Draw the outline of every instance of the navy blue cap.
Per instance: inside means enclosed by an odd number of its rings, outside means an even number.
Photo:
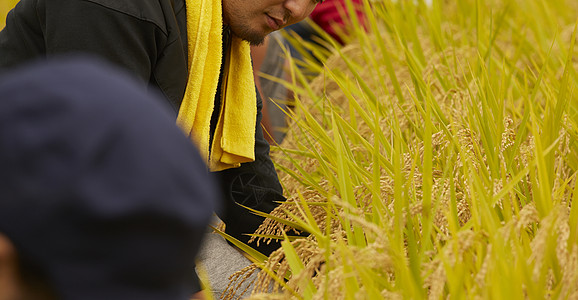
[[[194,259],[219,197],[215,183],[189,139],[176,127],[174,117],[162,103],[163,99],[157,98],[127,75],[97,60],[74,58],[31,64],[0,77],[0,231],[12,241],[18,253],[41,268],[60,299],[189,299],[194,289]]]

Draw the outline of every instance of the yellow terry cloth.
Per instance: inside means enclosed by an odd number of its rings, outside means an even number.
[[[233,36],[230,49],[225,60],[224,72],[221,90],[221,103],[220,114],[214,135],[212,145],[209,145],[211,116],[214,109],[214,100],[219,80],[222,52],[222,40],[223,28],[221,0],[186,0],[189,68],[189,76],[184,98],[177,119],[177,124],[196,143],[202,156],[212,172],[240,166],[241,163],[254,161],[255,130],[256,122],[256,98],[255,85],[253,77],[249,43]]]

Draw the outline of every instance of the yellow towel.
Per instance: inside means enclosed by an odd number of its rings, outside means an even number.
[[[253,77],[249,43],[233,36],[229,51],[226,55],[223,78],[221,89],[221,104],[220,113],[212,145],[209,145],[211,116],[214,109],[214,100],[219,80],[222,52],[222,33],[223,28],[221,0],[186,0],[189,62],[189,76],[184,98],[177,119],[178,126],[188,134],[198,147],[201,154],[212,172],[240,166],[241,163],[254,161],[255,128],[256,124],[256,93]]]

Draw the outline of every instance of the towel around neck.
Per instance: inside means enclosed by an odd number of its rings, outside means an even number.
[[[223,34],[222,5],[221,0],[186,0],[189,67],[189,76],[184,98],[177,119],[177,124],[195,143],[211,171],[218,171],[230,168],[239,167],[241,163],[254,161],[255,157],[254,151],[256,120],[256,93],[251,60],[249,43],[233,36],[229,50],[223,54],[222,40]],[[217,91],[223,55],[226,55],[224,62],[221,87],[221,108],[214,107],[214,99]],[[219,108],[219,117],[212,141],[210,146],[210,127],[212,112]]]

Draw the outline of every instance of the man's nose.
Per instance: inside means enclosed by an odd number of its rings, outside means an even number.
[[[316,5],[312,0],[286,0],[284,3],[285,8],[290,12],[290,15],[287,26],[301,21],[305,19],[312,12]]]

